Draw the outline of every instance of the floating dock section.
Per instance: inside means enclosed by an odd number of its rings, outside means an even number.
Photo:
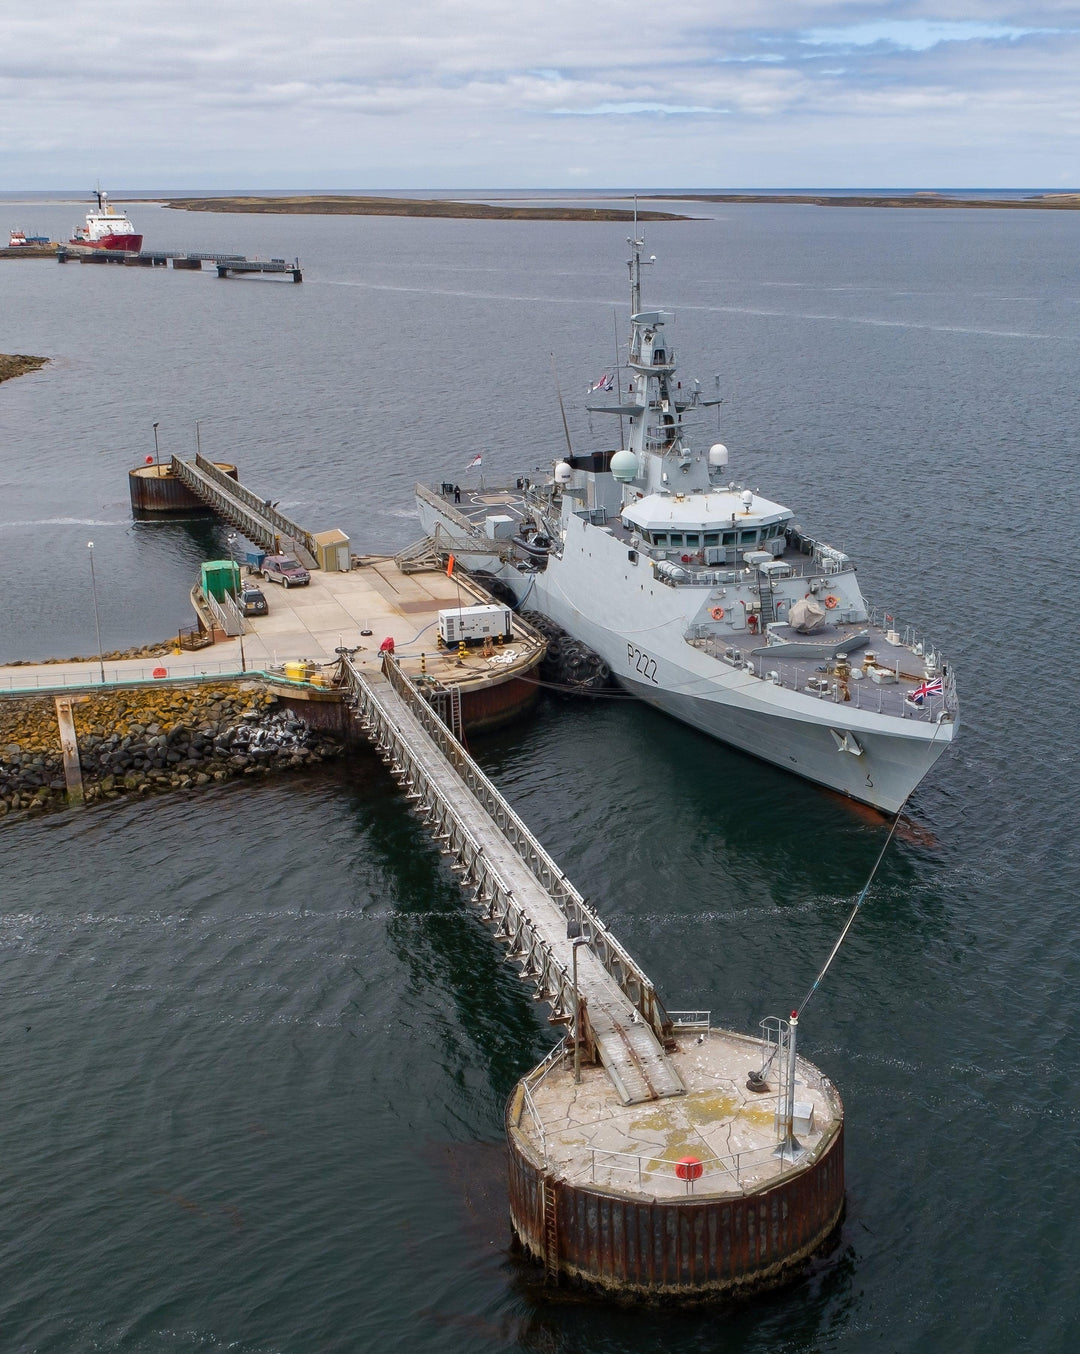
[[[543,1063],[516,1086],[506,1109],[512,1225],[522,1246],[543,1265],[548,1282],[574,1281],[628,1299],[701,1301],[779,1283],[828,1239],[843,1208],[843,1107],[834,1087],[795,1051],[796,1020],[765,1020],[760,1040],[712,1028],[709,1012],[668,1012],[650,981],[391,657],[378,673],[342,660],[354,717],[396,778],[412,810],[420,817],[533,993],[568,1034]]]

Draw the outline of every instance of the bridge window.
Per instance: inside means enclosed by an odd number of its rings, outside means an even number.
[[[681,547],[683,544],[683,538],[682,533],[671,533],[670,538],[670,543],[672,547]]]
[[[658,546],[666,546],[668,543],[668,538],[667,533],[654,533],[651,537],[651,542]]]
[[[722,544],[725,546],[734,546],[736,543],[736,539],[737,533],[734,531],[724,531],[722,538]]]
[[[706,532],[704,535],[704,544],[706,547],[719,545],[720,541],[720,533],[716,532]]]
[[[742,530],[740,533],[740,545],[751,545],[756,543],[758,536],[756,529],[752,530]]]
[[[700,546],[700,533],[687,533],[685,536],[685,546],[696,549]]]

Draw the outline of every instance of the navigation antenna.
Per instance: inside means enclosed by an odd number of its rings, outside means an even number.
[[[617,398],[620,409],[619,417],[620,437],[620,447],[626,446],[623,414],[621,410],[622,405],[620,351],[618,335],[617,313],[613,307],[613,319],[615,362],[615,373],[617,388]]]
[[[631,286],[631,317],[641,312],[641,286],[640,271],[641,267],[650,265],[656,261],[656,256],[652,255],[646,260],[642,260],[641,253],[645,244],[643,234],[638,231],[638,209],[636,195],[634,201],[634,235],[626,241],[632,246],[632,257],[628,262]]]

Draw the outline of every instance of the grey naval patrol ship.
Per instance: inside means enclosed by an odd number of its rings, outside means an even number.
[[[565,456],[544,484],[521,477],[513,488],[416,487],[420,518],[438,553],[454,555],[459,566],[512,590],[520,610],[538,613],[600,656],[619,685],[662,711],[746,752],[889,814],[896,814],[957,733],[958,706],[953,672],[941,652],[900,621],[867,605],[851,557],[803,532],[790,509],[728,480],[728,451],[719,441],[706,450],[693,446],[683,418],[718,401],[680,389],[664,311],[641,309],[642,239],[630,242],[631,322],[625,398],[618,367],[596,383],[606,390],[619,381],[618,402],[589,408],[619,416],[630,431],[625,447]]]

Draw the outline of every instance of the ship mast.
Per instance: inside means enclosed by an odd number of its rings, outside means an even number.
[[[643,261],[641,254],[644,247],[644,237],[638,233],[637,202],[635,197],[634,206],[634,235],[626,240],[632,249],[632,256],[628,263],[631,287],[631,319],[641,311],[641,267],[655,262],[655,256]]]

